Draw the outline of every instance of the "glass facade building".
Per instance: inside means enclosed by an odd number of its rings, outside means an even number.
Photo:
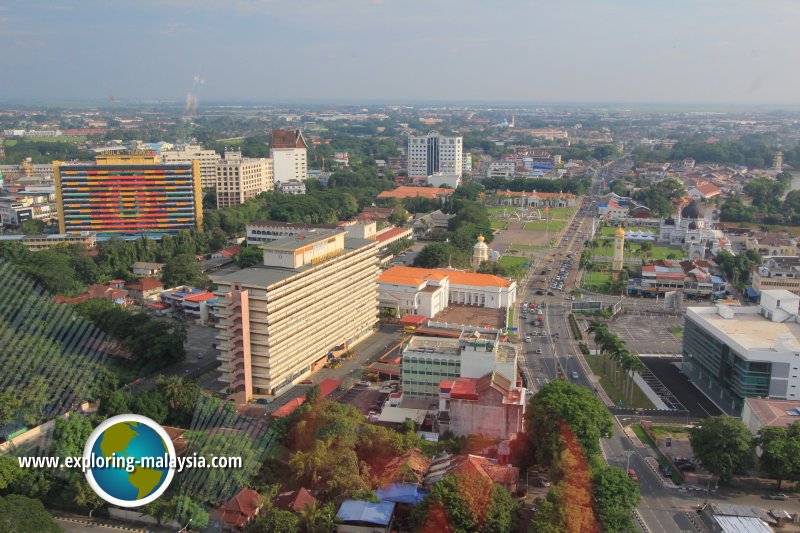
[[[687,315],[685,319],[683,338],[683,354],[685,367],[694,378],[696,383],[712,397],[722,397],[731,402],[737,412],[741,410],[746,397],[769,397],[772,363],[761,361],[750,361],[713,336]]]

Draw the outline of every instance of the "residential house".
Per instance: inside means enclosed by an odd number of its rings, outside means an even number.
[[[317,502],[317,499],[306,489],[302,487],[298,489],[280,493],[272,501],[274,507],[286,511],[297,512],[306,506],[311,506]]]
[[[500,464],[496,461],[482,456],[467,454],[469,455],[451,456],[447,455],[434,459],[424,481],[425,486],[430,486],[450,474],[458,476],[475,476],[491,480],[494,483],[512,492],[516,491],[519,478],[519,468],[508,465]]]
[[[152,302],[158,301],[160,294],[164,287],[164,283],[156,278],[150,277],[143,277],[137,281],[126,283],[125,288],[128,292],[128,296],[137,303],[141,305]]]
[[[210,519],[219,522],[224,529],[229,530],[240,530],[246,528],[254,519],[261,509],[260,498],[259,492],[246,487],[239,490],[233,497],[220,507],[210,513]]]
[[[155,277],[160,275],[166,263],[146,262],[136,262],[131,265],[131,270],[135,276],[140,277],[146,276],[149,277]]]

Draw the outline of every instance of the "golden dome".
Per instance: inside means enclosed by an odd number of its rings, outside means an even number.
[[[479,234],[478,239],[477,237],[478,242],[483,243],[485,240],[484,236],[481,234]]]
[[[625,236],[625,232],[623,228],[620,226],[619,225],[615,233],[615,237],[623,237]]]

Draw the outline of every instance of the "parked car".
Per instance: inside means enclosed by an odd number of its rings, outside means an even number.
[[[631,480],[638,483],[639,481],[638,477],[635,472],[634,469],[628,469],[628,475]]]
[[[537,481],[538,485],[542,487],[550,487],[551,483],[543,476],[538,476]]]
[[[663,476],[668,478],[672,477],[673,473],[672,468],[666,465],[661,464],[659,468]]]
[[[782,493],[773,493],[768,495],[768,499],[773,500],[777,500],[784,501],[788,500],[788,496],[786,494]]]
[[[528,343],[532,342],[532,341],[530,336],[526,336],[525,338],[525,342],[529,342]]]
[[[537,348],[536,353],[537,354],[542,354],[542,350],[541,348]]]
[[[263,405],[266,405],[272,402],[271,401],[269,398],[259,398],[257,399],[256,399],[255,403]]]
[[[576,371],[572,371],[574,372],[571,372],[571,378],[575,380],[579,379],[579,376],[577,372]]]

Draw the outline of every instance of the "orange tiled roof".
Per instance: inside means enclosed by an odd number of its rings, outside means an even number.
[[[430,199],[436,199],[442,196],[448,196],[453,194],[454,190],[445,188],[424,187],[404,186],[400,186],[395,189],[381,192],[378,196],[378,198],[403,198],[422,197]]]
[[[447,277],[451,283],[461,285],[507,287],[511,286],[511,281],[501,277],[489,274],[482,274],[442,269],[431,269],[396,266],[385,271],[379,278],[380,282],[404,285],[421,285],[427,280],[435,280],[439,281]]]

